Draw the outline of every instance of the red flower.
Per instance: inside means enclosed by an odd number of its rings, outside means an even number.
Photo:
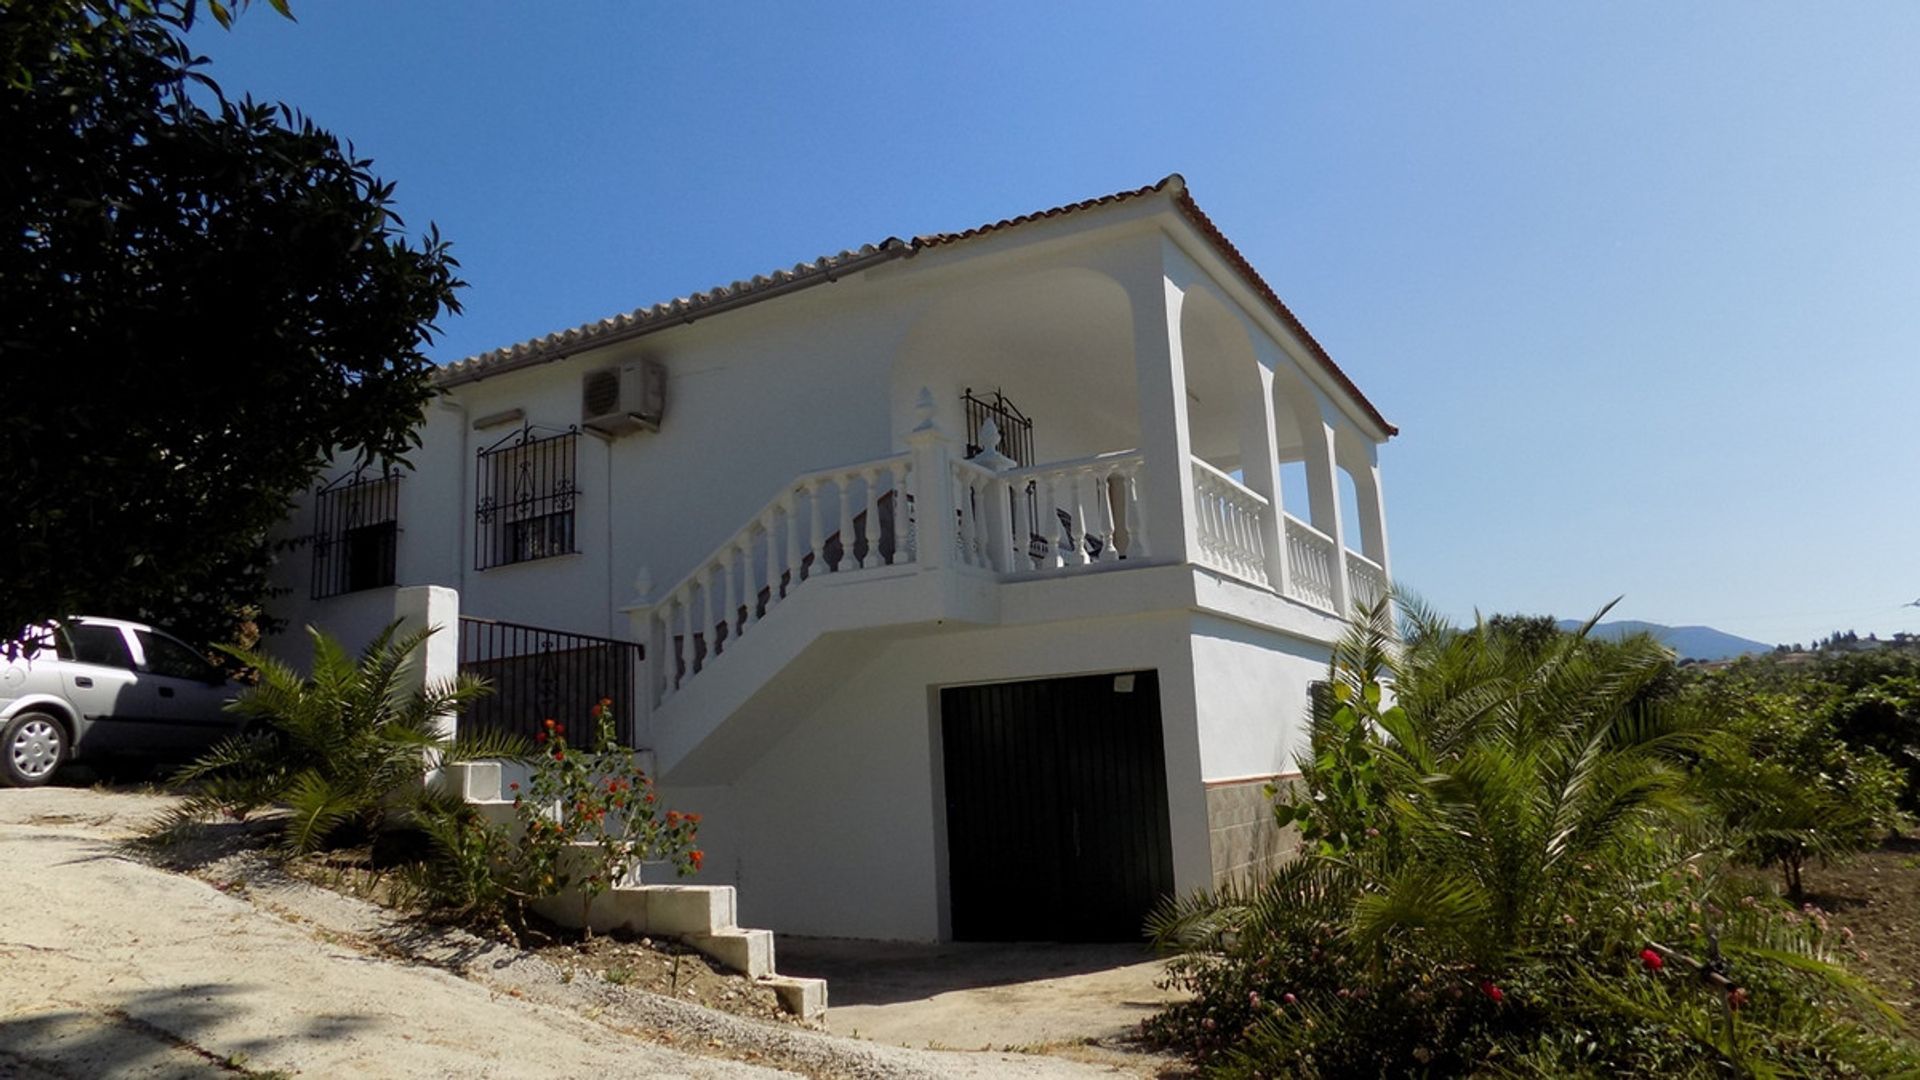
[[[516,782],[514,782],[509,784],[509,790],[517,792],[520,788],[520,785]]]
[[[645,794],[645,802],[650,804],[656,801],[656,796],[652,791]]]
[[[1750,998],[1749,992],[1745,988],[1735,987],[1729,993],[1727,997],[1728,1007],[1733,1010],[1737,1010],[1746,1004]]]
[[[1487,997],[1497,1004],[1504,1001],[1504,992],[1491,981],[1486,981],[1481,984],[1480,989]]]
[[[666,816],[667,825],[677,825],[681,818],[680,812],[669,810]]]
[[[546,743],[549,734],[545,731],[536,732],[536,743]]]
[[[1650,947],[1642,950],[1639,955],[1644,966],[1650,972],[1658,972],[1664,967],[1664,959],[1660,953]]]
[[[553,750],[553,759],[556,761],[564,761],[564,751],[559,749]]]
[[[551,732],[556,726],[556,720],[549,718],[544,721],[544,727]]]
[[[701,816],[697,813],[688,813],[684,815],[684,819],[690,823],[694,823],[696,824],[701,821]]]
[[[695,849],[689,852],[689,859],[693,867],[696,871],[701,868],[704,860],[704,855],[702,851]]]

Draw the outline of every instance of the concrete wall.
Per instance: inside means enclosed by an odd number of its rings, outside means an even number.
[[[668,805],[708,813],[701,830],[710,861],[701,882],[739,885],[742,921],[790,933],[929,941],[944,935],[943,800],[936,723],[938,689],[942,686],[1153,668],[1159,671],[1176,883],[1181,892],[1212,882],[1204,789],[1201,782],[1185,612],[1044,626],[964,630],[876,643],[871,658],[820,700],[794,703],[805,717],[726,788],[662,788]]]

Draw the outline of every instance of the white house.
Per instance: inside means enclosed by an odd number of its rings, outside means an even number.
[[[909,940],[1126,938],[1158,895],[1215,883],[1282,854],[1261,787],[1290,769],[1309,695],[1354,604],[1383,594],[1390,571],[1377,450],[1395,432],[1193,201],[1179,178],[962,232],[885,241],[447,365],[409,472],[392,478],[335,473],[289,526],[310,543],[283,560],[284,617],[361,637],[391,610],[380,586],[439,583],[458,590],[462,614],[635,642],[645,651],[623,700],[669,805],[703,813],[704,881],[738,885],[741,921],[794,933]]]

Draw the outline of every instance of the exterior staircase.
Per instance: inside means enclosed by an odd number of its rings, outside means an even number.
[[[827,985],[824,979],[788,977],[776,972],[773,931],[738,926],[736,892],[732,886],[646,884],[638,881],[615,886],[592,903],[590,925],[595,932],[619,931],[681,940],[730,970],[736,971],[773,990],[784,1009],[807,1020],[818,1019],[827,1008]],[[506,786],[516,767],[496,762],[474,762],[448,766],[443,774],[491,822],[510,826],[518,823]],[[578,928],[581,910],[576,896],[564,895],[535,905],[540,914],[559,924]]]

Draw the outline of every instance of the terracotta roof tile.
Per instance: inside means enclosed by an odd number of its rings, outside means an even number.
[[[479,355],[441,367],[435,377],[440,385],[453,385],[571,354],[587,347],[637,335],[839,277],[879,263],[1045,220],[1170,192],[1180,212],[1310,351],[1314,358],[1387,434],[1398,433],[1253,267],[1192,199],[1183,179],[1177,172],[1154,184],[1047,209],[956,232],[926,234],[905,242],[895,237],[763,275],[653,305]]]

